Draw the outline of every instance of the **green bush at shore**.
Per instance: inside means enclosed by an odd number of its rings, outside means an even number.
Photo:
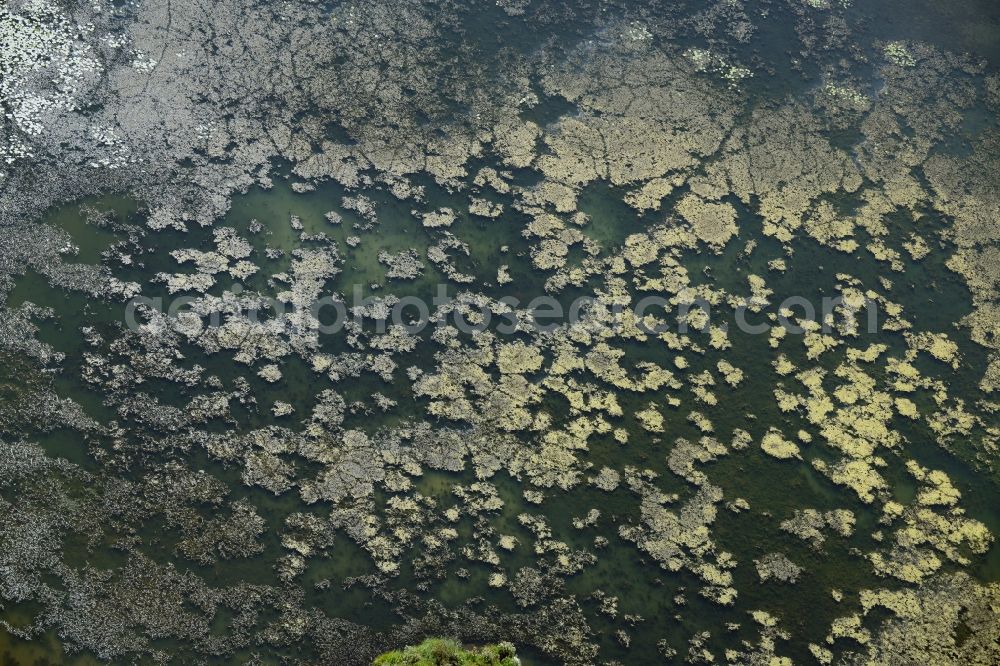
[[[458,643],[450,639],[431,638],[415,646],[410,646],[383,654],[374,660],[373,666],[517,666],[520,662],[515,655],[515,648],[510,643],[504,643],[466,650]]]

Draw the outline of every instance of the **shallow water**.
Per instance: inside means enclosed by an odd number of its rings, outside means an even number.
[[[581,456],[595,473],[603,467],[652,470],[658,491],[679,496],[673,510],[693,495],[692,485],[671,471],[667,459],[677,438],[697,441],[704,433],[685,418],[692,408],[708,411],[721,442],[736,428],[748,430],[755,445],[698,465],[728,500],[745,498],[760,521],[719,507],[711,538],[741,565],[732,572],[739,595],[732,607],[721,607],[696,593],[703,582],[687,568],[671,572],[619,534],[619,526],[641,522],[638,496],[623,485],[610,494],[584,484],[567,491],[546,488],[542,505],[525,499],[527,484],[502,470],[489,479],[504,505],[488,517],[495,534],[515,536],[522,545],[501,557],[506,572],[539,565],[532,532],[517,519],[520,514],[544,515],[555,539],[596,556],[596,561],[564,579],[565,591],[580,601],[604,661],[662,663],[657,641],[665,638],[681,654],[692,635],[711,629],[716,650],[737,649],[757,631],[747,614],[762,608],[779,617],[794,639],[782,642],[780,653],[810,664],[809,643],[823,644],[832,619],[860,610],[860,590],[903,588],[906,583],[877,575],[858,554],[878,549],[879,511],[816,470],[813,460],[835,461],[837,452],[814,440],[801,446],[801,459],[777,460],[756,445],[773,425],[790,435],[806,421],[779,409],[773,394],[775,352],[764,335],[740,335],[728,310],[724,314],[733,347],[722,354],[678,353],[657,339],[621,343],[627,368],[642,360],[672,369],[679,354],[690,361],[683,378],[714,369],[722,357],[745,372],[738,388],[716,382],[717,408],[688,401],[679,410],[663,405],[667,390],[657,392],[666,432],[652,434],[632,418],[614,423],[629,434],[624,446],[607,433],[592,434]],[[220,272],[207,294],[220,297],[232,291],[274,293],[285,288],[276,275],[291,269],[297,250],[336,245],[341,272],[322,281],[321,294],[432,298],[448,276],[426,256],[444,234],[424,228],[412,211],[452,208],[458,217],[447,230],[469,247],[453,254],[455,268],[476,278],[469,288],[492,297],[514,296],[523,303],[546,294],[546,274],[533,267],[525,214],[510,194],[490,193],[506,212],[495,220],[468,214],[468,198],[420,176],[412,180],[426,189],[420,203],[396,198],[381,185],[360,191],[374,202],[378,222],[370,224],[342,200],[358,194],[330,181],[298,194],[283,173],[270,189],[254,188],[233,198],[228,214],[213,227],[231,227],[250,243],[259,272],[241,281]],[[784,245],[763,232],[760,215],[737,201],[739,234],[719,252],[686,252],[681,259],[694,284],[746,295],[748,275],[765,275],[775,304],[792,295],[815,301],[834,295],[844,273],[877,290],[880,277],[893,280],[891,296],[917,331],[947,332],[962,360],[956,369],[922,355],[914,364],[925,375],[941,378],[951,397],[975,403],[989,398],[977,387],[990,354],[956,323],[975,310],[971,291],[944,263],[956,247],[945,240],[920,262],[903,255],[904,270],[892,273],[864,249],[839,253],[801,234],[786,272],[769,271],[768,262],[786,256]],[[428,397],[417,396],[403,374],[408,367],[432,374],[438,362],[428,329],[414,350],[399,354],[393,382],[369,373],[336,381],[292,353],[279,362],[282,378],[272,384],[257,375],[262,363],[238,364],[229,352],[211,353],[185,342],[178,366],[218,378],[218,390],[234,391],[245,380],[257,404],[234,404],[228,419],[209,419],[202,427],[206,433],[246,433],[278,424],[300,432],[321,390],[334,389],[357,410],[346,412],[342,426],[374,437],[416,419],[427,419]],[[215,587],[245,583],[281,587],[276,561],[288,552],[280,536],[288,518],[301,511],[328,518],[331,503],[305,504],[293,488],[279,495],[243,482],[239,463],[224,461],[195,446],[150,451],[135,468],[114,468],[112,473],[134,482],[147,470],[174,458],[224,483],[231,499],[250,503],[265,523],[259,553],[204,565],[178,554],[179,528],[160,518],[137,528],[135,549],[159,564],[173,566]],[[101,428],[124,423],[126,447],[146,442],[138,434],[167,437],[165,431],[128,432],[143,425],[124,416],[104,389],[83,379],[84,355],[94,347],[81,332],[90,327],[114,341],[125,332],[125,306],[54,286],[28,268],[7,295],[5,307],[15,310],[29,303],[54,310],[52,319],[37,317],[38,339],[66,356],[50,383],[58,396],[74,400]],[[147,297],[173,298],[155,274],[193,271],[169,256],[175,249],[213,249],[212,227],[142,232],[124,265],[108,250],[128,238],[127,224],[142,228],[148,210],[127,198],[106,196],[53,209],[39,223],[61,229],[79,249],[65,261],[104,266],[122,280],[140,282]],[[926,424],[895,419],[892,427],[906,438],[900,449],[885,455],[889,497],[904,505],[915,500],[919,486],[905,468],[906,458],[946,473],[961,494],[965,514],[1000,535],[1000,473],[976,460],[983,427],[955,439],[949,452],[938,446]],[[957,3],[857,3],[846,12],[859,34],[882,40],[923,40],[947,49],[963,49],[987,59],[992,70],[1000,63],[996,7],[973,1]],[[309,558],[296,582],[303,607],[382,631],[394,629],[401,619],[388,600],[359,582],[341,590],[345,580],[377,574],[376,564],[362,546],[340,529],[328,553]],[[399,573],[384,586],[454,610],[475,597],[501,612],[521,612],[509,590],[488,584],[495,567],[458,557],[444,563],[445,577],[423,585],[415,563],[422,549],[415,545],[403,549]],[[621,256],[626,239],[665,219],[663,211],[638,213],[623,201],[625,190],[598,179],[581,190],[576,207],[590,218],[581,228],[602,257]],[[46,452],[96,474],[110,457],[111,437],[33,423],[5,435],[37,441]],[[822,552],[778,527],[777,517],[805,507],[821,510],[850,509],[858,522],[853,536],[828,539]],[[97,664],[93,654],[66,655],[53,629],[28,642],[0,631],[0,664]],[[478,481],[470,465],[461,474],[425,467],[408,479],[413,492],[434,500],[438,512],[460,504],[453,489]],[[773,100],[815,88],[818,68],[815,63],[752,80],[746,97]],[[735,53],[782,61],[794,45],[780,25],[765,22],[751,44],[733,47]],[[109,537],[96,545],[66,544],[65,560],[115,571],[125,556]],[[777,550],[804,569],[797,584],[761,584],[751,562]],[[930,211],[917,222],[889,218],[885,243],[897,248],[915,229],[929,238],[951,222]],[[414,281],[388,281],[378,253],[416,250],[425,268]],[[141,386],[163,406],[184,410],[201,390],[154,377]],[[984,584],[1000,582],[1000,546],[995,542],[965,567],[946,561],[941,572],[964,569]],[[780,348],[800,369],[816,366],[832,372],[846,360],[846,343],[813,361],[797,343]],[[997,129],[994,115],[971,110],[950,147],[958,152],[979,134]],[[849,340],[852,348],[885,343],[891,355],[905,355],[908,343],[900,333],[882,330]],[[577,112],[573,104],[555,101],[541,103],[524,117],[545,127]],[[645,409],[653,395],[617,389],[601,378],[593,384],[614,393],[627,416]],[[262,649],[260,664],[319,658],[314,648],[303,644],[297,652]],[[575,416],[554,392],[541,402],[556,428]],[[332,355],[354,350],[345,333],[322,337],[317,351]],[[461,544],[473,541],[477,522],[465,513],[452,523]],[[610,618],[592,597],[597,589],[618,595],[618,617]],[[3,606],[0,617],[17,627],[40,609]],[[378,486],[373,494],[376,514],[387,514],[397,494]],[[85,203],[107,212],[112,223],[97,227],[80,209]],[[220,607],[211,632],[225,636],[235,613]],[[527,644],[518,648],[525,664],[555,663]],[[186,647],[173,638],[158,638],[156,648],[188,658]],[[559,300],[600,288],[598,275],[558,296]],[[0,369],[4,383],[18,384],[29,372],[13,365]],[[316,476],[323,465],[303,459],[294,463],[301,478]],[[255,651],[248,648],[206,663],[245,663]],[[499,13],[491,8],[471,29],[481,36]],[[691,191],[685,185],[662,200],[665,212]],[[278,400],[292,405],[294,417],[273,416],[270,408]],[[573,527],[593,507],[602,513],[594,526]],[[585,253],[576,245],[567,257],[569,267],[585,265]],[[219,509],[207,503],[194,510],[200,520],[212,518]],[[376,392],[397,403],[391,407],[370,409]],[[499,265],[508,265],[512,283],[496,284]],[[535,41],[528,33],[514,47],[530,53]],[[632,639],[627,649],[613,633],[624,626]],[[935,410],[929,397],[913,398],[922,412]],[[835,203],[846,211],[858,203],[847,197]],[[330,210],[343,216],[339,225],[324,219]],[[695,343],[708,348],[707,335],[693,333]],[[845,602],[834,601],[831,589],[843,591]],[[275,259],[264,256],[268,248],[283,251]],[[751,240],[757,247],[748,257],[743,249]],[[452,295],[467,287],[449,282]],[[864,625],[877,630],[874,613]],[[454,426],[437,418],[433,427]]]

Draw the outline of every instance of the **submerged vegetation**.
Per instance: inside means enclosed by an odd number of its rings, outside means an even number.
[[[964,663],[1000,663],[1000,402],[1000,47],[931,34],[916,21],[960,21],[943,7],[833,0],[616,0],[382,1],[11,0],[0,9],[0,496],[0,651],[15,662],[315,664]],[[979,24],[998,25],[997,9],[962,0]]]

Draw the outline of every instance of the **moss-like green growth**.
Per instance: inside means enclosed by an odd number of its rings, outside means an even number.
[[[487,646],[474,650],[463,649],[457,642],[448,639],[430,638],[416,646],[408,646],[403,649],[386,653],[375,659],[372,666],[515,666],[520,663],[515,654],[515,647],[509,643]]]

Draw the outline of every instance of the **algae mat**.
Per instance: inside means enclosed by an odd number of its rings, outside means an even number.
[[[381,653],[441,636],[471,646],[509,642],[523,664],[990,664],[1000,662],[1000,401],[1000,12],[995,4],[826,0],[388,2],[12,0],[0,8],[0,644],[1,663],[368,664]]]

